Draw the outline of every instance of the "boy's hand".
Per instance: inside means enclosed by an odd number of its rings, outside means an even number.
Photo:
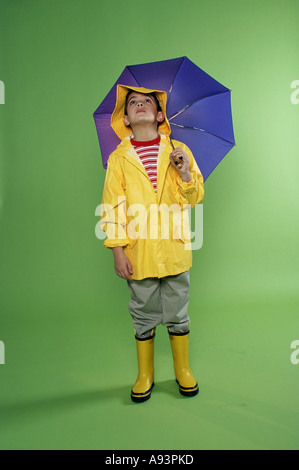
[[[116,274],[120,277],[127,280],[132,280],[131,276],[133,273],[132,266],[129,260],[125,254],[124,255],[123,247],[115,247],[114,249],[113,247],[114,261],[114,265]]]
[[[191,174],[189,170],[189,158],[186,152],[185,152],[180,148],[176,148],[171,152],[170,156],[170,160],[173,166],[176,168],[180,175],[182,179],[182,181],[187,182],[191,181]]]

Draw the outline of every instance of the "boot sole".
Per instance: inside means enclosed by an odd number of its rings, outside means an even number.
[[[184,387],[180,385],[177,379],[176,380],[176,381],[179,387],[180,394],[186,397],[191,397],[196,396],[199,392],[199,387],[197,383],[196,384],[194,387]]]
[[[141,393],[137,393],[133,392],[133,389],[131,392],[131,400],[135,403],[142,403],[150,399],[152,390],[155,384],[153,383],[151,387],[145,392]]]

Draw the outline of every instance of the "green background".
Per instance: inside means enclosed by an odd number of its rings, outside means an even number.
[[[298,118],[299,106],[291,103],[291,82],[299,79],[298,54],[298,0],[208,0],[151,0],[104,0],[0,0],[1,78],[5,85],[5,104],[0,106],[1,131],[0,190],[0,339],[5,343],[6,365],[0,365],[0,448],[5,449],[285,449],[299,449],[299,365],[291,364],[291,342],[299,338],[298,252],[299,148]],[[135,343],[128,307],[129,295],[126,283],[114,274],[112,255],[95,236],[95,209],[100,202],[105,174],[92,114],[108,92],[126,65],[186,56],[231,90],[236,145],[206,182],[204,207],[204,246],[194,253],[194,265],[191,271],[190,313],[192,324],[190,343],[192,369],[201,386],[201,394],[191,400],[180,397],[175,383],[169,341],[166,330],[159,326],[156,339],[156,387],[149,402],[139,406],[131,403],[129,393],[137,374]]]

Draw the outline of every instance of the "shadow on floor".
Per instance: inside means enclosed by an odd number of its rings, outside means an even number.
[[[65,412],[72,409],[93,405],[97,402],[100,406],[105,403],[113,401],[120,405],[129,406],[139,406],[132,402],[130,397],[131,385],[128,386],[114,387],[78,393],[52,396],[17,402],[4,404],[0,405],[1,426],[22,419],[26,419],[26,416],[31,417],[38,415],[53,413]],[[158,394],[170,395],[179,399],[185,399],[179,393],[177,385],[174,380],[167,380],[156,383],[154,389],[153,393]]]

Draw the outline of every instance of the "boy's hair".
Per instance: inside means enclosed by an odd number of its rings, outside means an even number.
[[[157,111],[159,112],[163,110],[162,109],[159,101],[157,97],[154,92],[146,94],[145,95],[153,97],[157,107]],[[134,90],[129,90],[129,91],[126,96],[125,105],[124,114],[127,115],[127,106],[129,99],[129,97],[133,92],[134,94]]]

